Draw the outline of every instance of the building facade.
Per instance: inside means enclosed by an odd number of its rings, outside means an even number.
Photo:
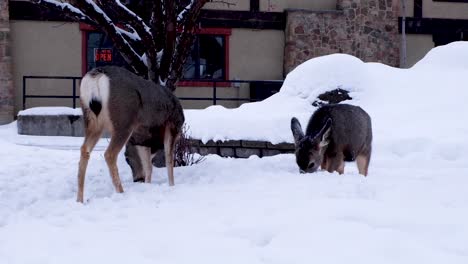
[[[183,81],[179,82],[176,93],[180,98],[213,97],[213,85],[202,80],[281,80],[299,64],[311,58],[338,52],[351,54],[365,61],[380,62],[396,67],[400,66],[401,0],[229,0],[224,3],[207,3],[200,17],[201,30],[187,63]],[[80,77],[90,68],[108,63],[119,64],[119,56],[106,36],[87,25],[68,21],[52,11],[45,10],[27,1],[9,0],[9,38],[11,54],[12,88],[0,88],[0,96],[8,89],[13,115],[23,108],[23,88],[30,95],[51,95],[70,96],[73,83],[77,88],[80,82],[68,79],[31,79],[24,76],[67,76]],[[435,46],[467,38],[468,0],[406,0],[407,64],[409,68]],[[221,82],[217,84],[217,96],[225,98],[248,98],[253,96],[252,85]],[[72,106],[72,100],[61,98],[28,98],[24,107],[60,105]],[[182,100],[184,108],[203,108],[212,104],[211,100]],[[243,102],[233,101],[217,101],[227,107],[235,107]],[[8,78],[8,73],[1,72],[0,81]],[[1,110],[6,116],[11,116],[11,111]],[[0,21],[0,33],[4,24]],[[2,4],[8,1],[0,0]]]
[[[14,113],[14,91],[13,86],[12,63],[10,41],[10,28],[8,8],[8,0],[0,0],[0,124],[10,123],[13,119]]]

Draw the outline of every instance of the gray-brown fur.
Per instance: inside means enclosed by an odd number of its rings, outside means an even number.
[[[81,97],[85,124],[85,141],[81,149],[81,154],[79,170],[79,176],[78,201],[83,202],[83,188],[87,162],[90,153],[103,131],[108,130],[111,135],[110,143],[106,151],[105,156],[116,191],[123,192],[116,164],[118,153],[127,144],[126,159],[132,169],[133,177],[136,181],[145,175],[145,182],[151,182],[151,176],[142,169],[152,162],[150,157],[144,160],[138,155],[137,148],[145,149],[154,153],[159,148],[167,147],[167,165],[171,165],[174,145],[179,137],[184,121],[184,115],[179,100],[168,89],[140,77],[123,68],[110,66],[93,69],[87,75],[97,79],[101,75],[109,77],[109,96],[107,105],[99,98],[92,98],[88,105]],[[174,185],[172,168],[168,168],[169,184]],[[93,111],[99,104],[103,107],[102,111]]]
[[[296,118],[292,118],[291,123],[291,129],[294,137],[296,149],[295,154],[297,163],[301,172],[314,172],[320,167],[330,172],[337,171],[341,174],[344,173],[344,161],[354,161],[356,160],[360,174],[367,176],[372,148],[372,135],[371,118],[362,108],[346,104],[332,104],[325,105],[316,110],[309,120],[305,135],[299,122]]]

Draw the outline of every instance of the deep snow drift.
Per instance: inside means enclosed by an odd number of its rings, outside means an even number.
[[[368,178],[358,175],[355,164],[347,164],[343,175],[320,172],[313,174],[299,174],[293,155],[281,155],[267,158],[231,159],[209,156],[203,164],[175,169],[176,187],[168,187],[165,169],[154,169],[153,184],[131,183],[131,173],[121,154],[118,163],[125,193],[115,194],[103,157],[103,150],[108,143],[105,139],[100,141],[89,162],[85,191],[86,205],[76,204],[76,176],[81,138],[20,136],[16,134],[16,123],[0,127],[0,263],[293,263],[468,263],[468,123],[465,116],[468,112],[468,90],[463,86],[468,72],[468,44],[460,42],[435,49],[413,68],[406,70],[397,69],[374,63],[364,63],[348,55],[334,55],[313,59],[301,65],[289,75],[280,93],[262,102],[244,105],[238,109],[228,110],[221,107],[185,111],[193,136],[208,139],[263,139],[275,142],[292,141],[288,125],[292,115],[299,117],[303,126],[314,109],[310,104],[320,92],[340,87],[350,90],[355,103],[367,110],[373,119],[374,133],[374,149]]]
[[[399,69],[376,63],[365,63],[350,55],[338,54],[316,58],[305,62],[288,75],[280,92],[262,102],[245,104],[236,109],[227,109],[220,106],[213,106],[203,110],[186,110],[187,123],[190,124],[192,135],[196,138],[221,140],[230,139],[261,139],[273,142],[293,142],[289,126],[291,116],[297,116],[304,125],[316,107],[310,105],[321,93],[340,87],[349,91],[354,100],[346,102],[357,105],[365,109],[373,119],[374,131],[378,142],[388,139],[403,140],[414,138],[433,140],[453,138],[457,140],[468,132],[466,122],[460,122],[461,114],[467,112],[468,90],[464,84],[468,75],[468,42],[456,42],[449,45],[436,48],[411,69]]]

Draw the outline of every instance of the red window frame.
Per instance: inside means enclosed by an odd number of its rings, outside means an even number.
[[[79,27],[82,35],[82,51],[81,55],[82,59],[82,74],[83,76],[86,74],[87,70],[87,48],[88,37],[87,33],[90,31],[97,31],[97,29],[95,27],[85,23],[80,23]]]
[[[203,35],[201,34],[214,35],[221,35],[225,37],[224,44],[225,42],[224,49],[224,55],[225,61],[224,59],[225,65],[224,64],[225,72],[225,80],[229,80],[229,38],[233,30],[229,28],[203,28],[197,30],[195,34]],[[178,86],[187,87],[211,87],[213,82],[205,81],[200,81],[182,80],[177,83]],[[231,83],[225,82],[217,82],[217,87],[229,87]]]
[[[225,73],[225,80],[229,80],[229,38],[233,30],[229,28],[203,28],[196,30],[196,34],[222,35],[225,39],[224,41]],[[85,23],[80,23],[80,28],[82,35],[82,55],[81,53],[82,61],[82,75],[84,76],[87,71],[87,49],[88,37],[87,33],[90,31],[98,31],[95,27]],[[202,87],[208,87],[212,86],[212,83],[207,81],[208,82],[196,81],[184,80],[178,82],[177,86]],[[227,82],[218,82],[217,85],[219,87],[227,87],[231,85]]]

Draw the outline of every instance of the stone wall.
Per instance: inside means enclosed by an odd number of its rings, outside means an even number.
[[[13,121],[14,113],[13,81],[12,73],[10,44],[9,43],[10,34],[9,15],[8,0],[0,0],[0,124],[5,124]]]
[[[260,156],[258,157],[271,156],[286,153],[294,153],[294,144],[288,143],[273,144],[269,142],[265,141],[240,140],[218,141],[217,142],[211,141],[204,143],[201,140],[191,139],[192,152],[202,155],[215,154],[224,157],[247,158],[253,155]]]
[[[337,10],[323,11],[287,10],[285,57],[284,68],[286,74],[292,70],[298,65],[311,58],[336,53],[346,53],[357,57],[366,62],[380,62],[392,66],[399,66],[399,52],[398,17],[398,5],[394,4],[394,0],[337,0]]]
[[[260,157],[269,156],[285,153],[294,153],[294,144],[288,143],[273,144],[265,141],[238,140],[222,141],[209,141],[205,143],[197,139],[191,139],[190,144],[193,152],[203,155],[216,154],[223,157],[246,158],[255,155]],[[71,136],[80,137],[84,136],[83,121],[82,115],[68,115],[64,114],[56,115],[23,115],[19,114],[17,123],[18,134],[25,135],[48,136]],[[110,137],[106,132],[103,137]],[[158,163],[162,166],[164,163],[163,161]],[[159,155],[163,158],[164,155]]]

